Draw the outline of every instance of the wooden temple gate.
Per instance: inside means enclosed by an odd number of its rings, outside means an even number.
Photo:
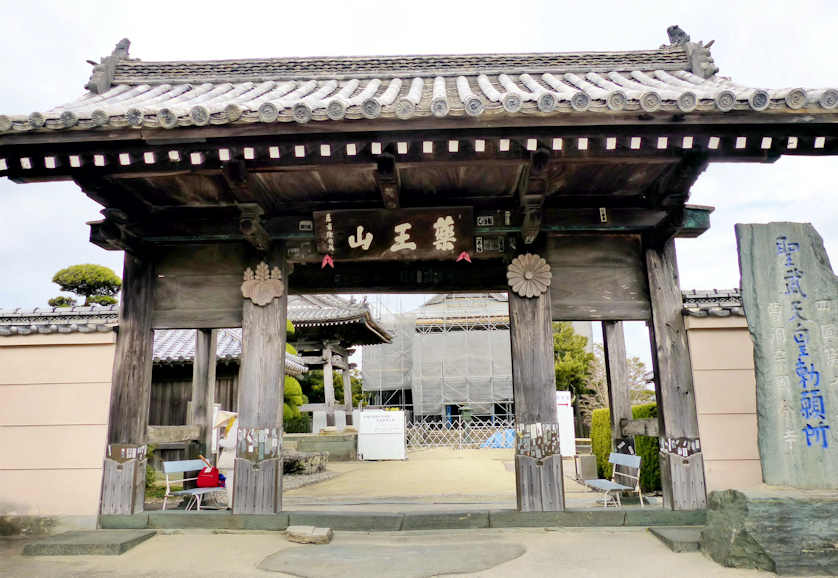
[[[72,180],[103,208],[104,220],[91,224],[91,241],[107,249],[125,250],[123,289],[102,491],[102,514],[142,511],[153,329],[243,327],[238,405],[240,422],[233,512],[270,514],[281,510],[281,443],[286,301],[290,293],[509,291],[514,396],[517,428],[516,468],[518,503],[521,510],[564,510],[555,398],[551,321],[558,320],[603,321],[615,443],[650,424],[631,422],[621,320],[649,322],[659,413],[658,428],[665,506],[681,510],[705,508],[705,485],[690,362],[683,321],[674,238],[697,236],[709,226],[709,208],[687,206],[691,186],[710,161],[770,162],[783,154],[836,154],[835,90],[755,91],[718,77],[707,48],[673,33],[670,45],[657,50],[611,53],[355,58],[147,63],[129,58],[126,40],[96,66],[84,98],[44,113],[0,118],[0,173],[17,181]],[[196,361],[211,359],[211,332],[202,330]],[[194,423],[207,424],[207,417],[195,414]]]

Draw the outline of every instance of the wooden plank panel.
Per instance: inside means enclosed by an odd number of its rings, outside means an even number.
[[[257,465],[248,460],[236,458],[234,469],[234,487],[233,510],[235,514],[269,514],[281,511],[281,500],[282,476],[278,474],[282,459],[273,459],[262,461]]]
[[[589,235],[585,236],[551,236],[547,238],[545,256],[551,266],[553,275],[550,290],[552,301],[552,315],[554,320],[580,320],[647,320],[650,315],[648,285],[643,269],[643,257],[640,239],[637,235]]]
[[[324,364],[322,370],[323,370],[324,396],[326,408],[326,426],[335,426],[335,399],[334,380],[332,360],[332,351],[328,348],[324,348],[323,353]]]
[[[126,253],[125,258],[119,328],[113,370],[108,435],[108,443],[139,444],[145,443],[151,385],[153,340],[152,319],[152,303],[153,281],[155,277],[154,264],[150,258],[139,258]]]
[[[704,509],[706,505],[706,494],[691,362],[682,312],[683,307],[676,258],[674,240],[670,238],[661,249],[651,248],[646,249],[646,260],[652,306],[652,323],[650,329],[652,344],[652,357],[656,378],[656,393],[659,411],[660,438],[663,445],[660,453],[662,479],[665,505],[676,510]],[[690,447],[686,455],[680,455],[672,449],[684,445]]]
[[[212,426],[216,368],[217,331],[209,329],[198,329],[196,333],[196,339],[195,354],[193,364],[193,376],[191,398],[191,406],[192,412],[191,423],[199,427],[201,432],[200,438],[202,446],[200,451],[205,455],[209,455],[212,444]]]
[[[155,279],[153,324],[155,328],[209,328],[240,327],[242,323],[242,306],[241,285],[244,268],[253,266],[263,258],[248,245],[239,242],[219,243],[173,245],[161,247],[159,251],[157,274]],[[282,250],[278,248],[270,254],[269,259],[281,258]]]
[[[563,511],[565,507],[561,455],[553,455],[544,459],[540,468],[540,490],[542,502],[541,507],[542,511]]]
[[[612,451],[616,451],[617,441],[626,435],[621,430],[620,424],[622,419],[631,420],[632,416],[629,390],[625,340],[622,321],[607,321],[602,323],[604,353],[610,413],[612,430]]]
[[[528,456],[522,456],[516,455],[515,460],[517,507],[519,511],[542,511],[541,492],[541,482],[536,459]]]
[[[557,423],[552,331],[552,321],[550,313],[550,298],[546,293],[538,297],[530,298],[522,298],[510,290],[509,295],[510,335],[512,358],[513,394],[515,402],[515,416],[517,424]]]
[[[553,352],[552,323],[550,308],[551,299],[548,293],[532,298],[523,298],[510,290],[509,295],[510,334],[512,359],[513,393],[517,428],[515,461],[516,467],[516,492],[519,509],[523,511],[555,511],[564,509],[562,490],[561,457],[559,452]],[[556,468],[558,472],[544,472]]]
[[[104,460],[102,502],[101,513],[129,514],[142,507],[142,498],[144,494],[144,458],[149,412],[152,370],[153,336],[152,321],[155,263],[151,257],[138,257],[126,252],[124,259],[123,284],[119,328],[113,370],[107,440],[109,449]],[[111,443],[137,448],[135,457],[128,456],[127,462],[118,463],[110,457]]]
[[[245,513],[268,514],[281,510],[281,435],[283,414],[287,303],[287,269],[282,257],[269,263],[281,269],[283,288],[282,295],[262,307],[247,299],[243,301],[242,336],[242,351],[239,372],[238,404],[239,416],[238,442],[236,454],[233,493],[233,514]]]

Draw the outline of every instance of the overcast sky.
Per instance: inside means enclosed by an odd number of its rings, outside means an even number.
[[[42,111],[80,96],[92,69],[86,62],[110,53],[119,38],[131,39],[131,56],[145,60],[215,59],[264,57],[426,53],[525,52],[652,49],[667,41],[666,27],[677,23],[695,40],[717,40],[711,51],[721,73],[743,84],[762,88],[838,86],[835,33],[838,22],[838,1],[739,0],[688,2],[647,0],[640,2],[483,1],[479,2],[388,0],[296,2],[97,2],[2,2],[4,26],[0,41],[4,64],[0,72],[0,115]],[[838,158],[783,158],[772,165],[712,164],[694,187],[690,202],[715,206],[711,229],[700,238],[677,241],[682,288],[727,288],[739,285],[733,223],[785,220],[811,222],[825,239],[827,249],[834,258],[838,249]],[[108,265],[121,274],[121,253],[104,251],[89,243],[87,221],[99,219],[98,207],[70,183],[17,185],[0,178],[0,308],[44,306],[59,291],[50,281],[55,271],[70,264],[90,262]],[[417,299],[404,299],[400,307],[409,309]],[[629,345],[640,354],[643,346]]]

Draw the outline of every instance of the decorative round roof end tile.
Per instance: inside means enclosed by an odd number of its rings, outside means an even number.
[[[68,128],[75,126],[78,122],[78,116],[74,112],[70,111],[64,111],[60,116],[60,120],[63,127]]]
[[[334,120],[339,120],[344,118],[346,111],[346,107],[344,103],[339,99],[332,99],[328,104],[326,108],[326,112],[329,119]]]
[[[766,90],[758,89],[752,92],[748,99],[750,105],[753,110],[760,111],[767,109],[770,103],[770,97]]]
[[[655,112],[660,108],[662,100],[659,94],[653,91],[649,91],[642,94],[640,98],[640,107],[646,112]]]
[[[46,120],[43,114],[39,112],[34,112],[29,115],[29,122],[33,127],[37,128],[41,128],[45,126]]]
[[[396,107],[396,116],[401,119],[406,119],[411,117],[415,112],[415,104],[411,101],[405,98],[402,98],[397,102]]]
[[[301,124],[304,124],[310,121],[312,117],[312,109],[306,104],[301,102],[296,104],[295,104],[292,110],[293,117],[295,121]]]
[[[732,110],[736,103],[736,95],[730,90],[723,90],[716,94],[714,101],[716,106],[720,111],[725,112]]]
[[[548,92],[544,92],[538,97],[537,102],[537,106],[539,111],[546,113],[551,112],[555,109],[556,105],[556,98],[554,94]]]
[[[832,109],[838,107],[838,90],[834,89],[827,89],[823,91],[819,101],[820,106],[826,109]]]
[[[374,98],[369,98],[364,101],[361,106],[361,111],[363,116],[368,119],[375,119],[380,115],[381,111],[381,105],[378,99]]]
[[[571,98],[570,102],[573,109],[578,112],[585,111],[589,107],[590,103],[590,98],[585,92],[577,91]]]
[[[691,91],[687,91],[682,94],[678,97],[677,103],[678,107],[681,111],[686,113],[694,111],[697,105],[697,97],[695,93]]]
[[[808,100],[805,91],[801,88],[796,88],[791,90],[786,94],[785,99],[786,105],[790,108],[796,110],[802,108],[806,105]]]
[[[519,94],[512,92],[507,92],[502,99],[502,103],[503,107],[506,112],[513,113],[518,112],[521,108],[522,104],[522,100]]]
[[[104,126],[108,124],[110,119],[109,115],[103,110],[98,109],[91,112],[91,120],[94,126],[99,127]]]
[[[608,108],[613,111],[618,111],[622,110],[625,106],[627,102],[627,97],[624,91],[616,90],[609,93],[606,98],[606,103]]]
[[[431,106],[431,110],[432,114],[436,117],[444,117],[448,115],[449,110],[449,106],[447,102],[444,98],[437,98],[432,101]]]
[[[190,117],[195,125],[200,126],[204,126],[208,124],[210,120],[210,111],[206,106],[202,105],[194,105],[190,110]]]
[[[276,106],[272,103],[268,102],[264,102],[259,106],[258,113],[260,121],[267,123],[271,123],[276,121],[278,117],[278,111]]]
[[[484,110],[484,105],[480,98],[475,96],[471,96],[465,100],[465,109],[466,113],[470,116],[479,116]]]
[[[171,108],[165,107],[158,110],[156,115],[159,123],[161,127],[168,129],[174,128],[177,124],[178,121],[177,116]]]

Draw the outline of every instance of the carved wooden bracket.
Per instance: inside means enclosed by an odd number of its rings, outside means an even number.
[[[547,290],[551,283],[552,274],[550,265],[540,256],[528,253],[517,257],[509,264],[507,271],[508,284],[516,294],[527,298],[539,296]]]
[[[255,273],[252,269],[248,268],[244,271],[244,281],[241,287],[243,297],[251,300],[256,306],[265,306],[272,302],[273,298],[278,298],[282,296],[284,292],[284,284],[281,271],[277,266],[269,270],[268,265],[264,261],[257,264]]]

